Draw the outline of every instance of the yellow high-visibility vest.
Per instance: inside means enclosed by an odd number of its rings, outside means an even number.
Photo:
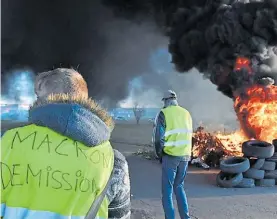
[[[185,109],[179,106],[170,106],[163,109],[162,110],[163,114],[164,113],[166,125],[165,136],[164,152],[167,154],[174,156],[191,156],[192,144],[192,136],[193,130],[192,119],[190,113]]]
[[[94,147],[89,147],[82,144],[67,137],[63,136],[48,128],[34,125],[27,126],[13,129],[6,132],[1,139],[1,217],[9,219],[46,219],[50,218],[61,219],[83,219],[86,215],[95,199],[99,196],[104,189],[108,181],[112,171],[114,163],[114,153],[109,141]],[[97,219],[104,219],[108,218],[108,208],[109,202],[106,196],[97,214]]]

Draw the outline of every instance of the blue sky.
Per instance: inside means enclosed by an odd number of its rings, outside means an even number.
[[[160,74],[170,72],[173,70],[173,65],[170,63],[171,59],[170,55],[167,48],[160,48],[154,53],[153,53],[149,60],[152,70],[158,74]],[[142,83],[141,77],[136,77],[130,82],[130,86],[131,88],[133,87],[137,88],[141,87],[141,83]]]
[[[168,72],[172,71],[173,66],[172,65],[170,62],[171,61],[171,57],[169,53],[167,48],[160,48],[154,53],[153,54],[150,58],[150,64],[151,64],[154,71],[160,70],[161,71]]]

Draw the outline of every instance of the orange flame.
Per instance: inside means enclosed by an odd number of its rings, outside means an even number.
[[[236,95],[234,106],[236,112],[241,126],[241,130],[231,134],[227,135],[217,134],[217,138],[219,139],[226,149],[233,152],[233,154],[241,152],[241,144],[245,141],[252,139],[255,139],[269,142],[271,143],[273,139],[277,139],[277,87],[273,85],[265,86],[259,85],[255,85],[245,90],[244,94],[233,94]],[[240,70],[244,67],[248,72],[250,74],[254,73],[253,72],[250,59],[243,57],[238,57],[235,63],[234,70]]]
[[[249,73],[252,73],[251,63],[249,59],[245,57],[238,57],[236,60],[234,68],[235,71],[241,70],[243,68],[247,69]]]
[[[194,136],[196,140],[195,155],[201,156],[208,150],[219,150],[221,147],[227,156],[242,156],[241,146],[244,141],[255,139],[271,143],[273,139],[277,139],[277,86],[271,85],[266,86],[258,85],[252,85],[242,92],[238,90],[234,92],[235,99],[234,106],[242,130],[229,134],[225,134],[219,133],[215,135],[215,137],[209,134],[203,135],[203,133],[196,132]],[[253,74],[253,72],[250,59],[243,57],[238,57],[235,63],[234,70],[246,69],[249,74]]]
[[[244,96],[237,96],[235,100],[234,106],[243,131],[244,133],[249,139],[254,138],[258,140],[264,140],[262,141],[272,142],[272,140],[277,138],[277,87],[273,85],[266,86],[256,85],[255,86],[248,88]]]
[[[242,131],[237,131],[235,132],[230,134],[226,134],[218,133],[216,136],[221,142],[224,146],[226,150],[230,152],[229,154],[233,156],[242,156],[242,151],[241,147],[242,143],[248,140],[249,140]]]

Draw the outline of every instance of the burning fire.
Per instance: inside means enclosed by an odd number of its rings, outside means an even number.
[[[260,85],[256,85],[251,87],[246,90],[245,95],[237,96],[235,100],[234,106],[238,117],[240,122],[241,127],[246,137],[269,142],[272,142],[272,140],[277,138],[277,87],[273,85],[265,86]]]
[[[216,133],[218,134],[208,132],[203,129],[205,128],[200,126],[193,135],[193,156],[203,158],[204,157],[212,151],[213,151],[220,154],[221,152],[223,156],[240,156],[242,155],[241,146],[244,141],[248,140],[245,136],[242,131],[238,131],[234,133],[229,134],[223,133]]]
[[[252,69],[250,65],[251,63],[249,59],[244,57],[238,57],[236,60],[234,68],[235,71],[238,71],[242,69],[243,68],[248,69],[246,70],[250,73],[252,73]]]
[[[194,155],[202,157],[209,151],[223,151],[225,156],[234,156],[241,155],[241,147],[243,142],[251,139],[255,139],[272,143],[272,139],[277,139],[277,86],[271,85],[259,85],[251,85],[242,92],[235,92],[235,97],[234,108],[241,126],[241,130],[231,134],[224,134],[220,133],[215,135],[206,132],[202,129],[197,130],[194,136]],[[253,73],[249,59],[242,57],[238,57],[234,67],[235,72],[241,70],[242,68],[246,69],[249,75]]]
[[[237,131],[235,132],[230,134],[226,134],[220,133],[216,134],[216,136],[220,141],[223,146],[224,146],[225,150],[229,152],[229,154],[239,156],[243,155],[242,154],[241,146],[244,141],[250,140],[244,135],[243,131]]]
[[[264,86],[260,85],[254,85],[249,87],[241,93],[236,95],[235,100],[234,107],[238,117],[242,130],[242,134],[249,139],[253,138],[259,140],[270,142],[277,137],[277,87],[273,85]],[[240,70],[244,67],[250,75],[253,73],[250,59],[243,57],[237,57],[234,70]]]

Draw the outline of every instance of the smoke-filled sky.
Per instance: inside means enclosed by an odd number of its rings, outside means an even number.
[[[203,101],[210,99],[209,103],[213,103],[213,99],[222,97],[214,91],[215,87],[209,84],[208,80],[203,81],[194,68],[199,70],[216,85],[218,89],[231,98],[233,90],[242,84],[243,74],[233,74],[233,66],[237,56],[247,56],[252,62],[258,76],[269,74],[276,76],[276,68],[277,18],[276,0],[155,0],[81,0],[60,0],[56,1],[42,0],[2,0],[2,70],[1,74],[7,76],[12,70],[27,68],[36,73],[59,67],[72,67],[76,69],[84,76],[88,83],[90,95],[96,99],[103,99],[113,105],[129,96],[129,82],[140,76],[145,90],[151,89],[158,93],[166,87],[174,87],[177,92],[181,93],[180,97],[188,104],[186,92],[190,92],[190,101],[194,102],[196,98],[201,98],[204,91],[209,98],[203,97]],[[181,73],[190,72],[183,77],[174,72],[167,72],[162,62],[153,68],[151,60],[152,55],[160,48],[166,48],[169,42],[170,50],[175,68]],[[2,91],[7,92],[7,86],[2,87]],[[5,85],[8,77],[3,77]],[[200,91],[205,86],[207,90]],[[201,108],[194,106],[195,110]]]
[[[166,38],[159,32],[152,21],[146,19],[143,23],[137,24],[122,18],[116,18],[110,9],[102,5],[99,0],[83,0],[82,2],[75,0],[61,0],[57,1],[41,0],[2,0],[2,70],[1,74],[6,76],[11,73],[13,69],[21,69],[25,67],[37,73],[58,67],[72,67],[76,69],[84,76],[88,83],[90,95],[97,99],[105,99],[113,104],[129,95],[128,94],[128,83],[134,78],[146,72],[151,74],[149,62],[149,56],[161,45],[166,44]],[[3,86],[2,92],[7,93],[8,87]],[[3,78],[4,85],[6,81],[4,76]]]
[[[181,72],[186,72],[194,66],[219,87],[217,88],[228,96],[233,97],[235,91],[247,88],[253,84],[259,83],[260,79],[267,76],[277,79],[276,65],[277,65],[277,1],[269,0],[238,0],[236,1],[229,1],[231,4],[223,4],[224,1],[209,1],[203,8],[187,9],[178,9],[178,12],[174,15],[170,33],[170,42],[169,49],[172,55],[175,66]],[[253,72],[238,71],[234,71],[235,62],[238,57],[245,57],[249,59]]]
[[[215,85],[211,83],[208,79],[204,79],[202,74],[201,74],[195,69],[193,69],[186,74],[178,74],[174,69],[174,65],[170,63],[170,57],[165,47],[159,50],[151,57],[151,65],[155,72],[154,74],[146,74],[135,80],[134,80],[130,89],[130,97],[120,103],[124,106],[131,107],[134,103],[138,103],[141,107],[162,107],[162,101],[161,101],[164,90],[171,89],[177,93],[178,97],[178,101],[180,105],[188,109],[192,114],[195,124],[208,124],[213,126],[209,128],[218,128],[220,124],[233,129],[237,128],[237,123],[235,113],[233,109],[233,104],[232,99],[228,98],[220,92],[218,92]]]
[[[277,1],[273,0],[182,0],[143,0],[139,1],[133,0],[104,0],[116,13],[119,16],[138,21],[137,15],[150,15],[163,32],[169,36],[169,51],[172,55],[172,60],[178,72],[185,73],[195,67],[215,84],[217,85],[217,89],[222,92],[231,99],[237,91],[246,88],[252,84],[258,84],[263,77],[270,77],[277,80]],[[238,57],[245,57],[249,59],[253,70],[252,74],[243,70],[239,71],[234,71],[235,62]]]

